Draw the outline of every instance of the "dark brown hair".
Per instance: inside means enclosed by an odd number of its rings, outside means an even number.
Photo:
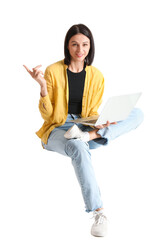
[[[85,64],[87,65],[91,65],[93,61],[95,52],[95,48],[93,36],[89,28],[86,26],[82,24],[75,24],[77,25],[73,25],[68,31],[65,37],[64,46],[64,56],[65,54],[64,63],[67,65],[69,65],[71,60],[71,57],[68,48],[69,41],[71,38],[73,36],[79,33],[83,34],[84,35],[90,39],[90,49],[88,54],[86,58],[85,59]]]

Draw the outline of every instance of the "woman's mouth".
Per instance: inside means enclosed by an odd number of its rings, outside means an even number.
[[[76,54],[76,56],[80,58],[81,57],[84,55],[80,54]]]

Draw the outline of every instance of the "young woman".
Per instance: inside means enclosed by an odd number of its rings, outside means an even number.
[[[39,103],[39,107],[44,123],[40,130],[36,133],[41,139],[44,149],[57,152],[70,157],[81,189],[86,208],[86,212],[94,212],[95,221],[91,229],[91,234],[95,236],[105,236],[107,231],[107,219],[104,213],[99,187],[98,187],[91,161],[90,149],[94,149],[104,145],[108,145],[109,142],[119,136],[137,127],[143,121],[143,115],[140,109],[134,109],[126,120],[115,123],[106,122],[106,124],[97,126],[93,128],[79,124],[74,124],[68,121],[82,117],[86,117],[96,115],[99,107],[101,103],[104,89],[104,78],[101,72],[96,68],[92,66],[95,50],[93,37],[91,32],[88,27],[82,24],[78,24],[71,27],[68,31],[65,38],[64,49],[65,59],[50,65],[46,68],[44,77],[39,65],[31,71],[24,65],[26,69],[30,74],[41,86],[41,95]]]

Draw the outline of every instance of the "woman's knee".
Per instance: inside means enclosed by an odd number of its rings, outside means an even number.
[[[84,142],[79,139],[71,139],[67,141],[65,145],[65,151],[68,156],[72,157],[76,156],[76,157],[86,151],[88,151],[89,147],[87,142]]]

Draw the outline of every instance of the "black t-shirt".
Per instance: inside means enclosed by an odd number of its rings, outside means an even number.
[[[86,73],[85,68],[80,72],[78,73],[71,72],[68,68],[67,71],[68,76],[69,92],[69,96],[68,113],[71,114],[81,114],[82,108],[82,102],[84,86]]]

